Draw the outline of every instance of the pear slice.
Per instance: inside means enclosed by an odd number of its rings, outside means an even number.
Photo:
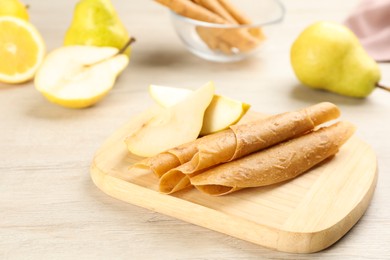
[[[203,119],[206,108],[208,107],[214,95],[214,86],[211,82],[193,92],[174,105],[169,107],[164,107],[160,106],[158,110],[155,108],[146,113],[135,121],[137,124],[129,134],[125,140],[125,142],[130,152],[137,155],[147,157],[153,156],[168,149],[194,140],[198,137],[203,124]]]
[[[202,129],[200,134],[205,135],[217,132],[226,129],[231,125],[237,123],[249,109],[251,105],[224,96],[214,95],[213,99],[210,104],[205,113]],[[164,107],[170,107],[183,99],[191,93],[193,92],[188,89],[171,87],[154,85],[149,85],[149,92],[152,98],[160,105]]]
[[[186,97],[194,91],[188,89],[164,86],[154,85],[150,85],[149,88],[149,93],[153,100],[160,105],[164,107],[169,107],[175,105]]]
[[[39,91],[51,102],[67,107],[74,108],[82,108],[90,106],[101,100],[109,91],[113,86],[117,77],[125,68],[129,61],[128,56],[122,54],[118,54],[118,49],[111,47],[79,46],[68,46],[61,47],[51,52],[45,59],[38,71],[35,78],[35,88]]]
[[[200,135],[206,135],[217,132],[223,130],[236,123],[244,116],[249,109],[251,105],[223,96],[215,95],[212,101],[207,109],[205,113],[203,124]]]

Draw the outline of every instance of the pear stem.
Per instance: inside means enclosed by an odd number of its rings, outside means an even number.
[[[118,52],[116,55],[123,54],[132,43],[136,42],[136,39],[132,37],[126,42],[126,43]]]
[[[98,64],[108,60],[119,55],[123,54],[130,45],[136,41],[136,39],[132,37],[131,37],[121,49],[116,53],[112,56],[108,57],[93,63],[84,65],[84,67],[90,67]]]
[[[376,87],[383,89],[387,91],[390,91],[390,87],[386,86],[383,85],[378,82],[376,83]]]

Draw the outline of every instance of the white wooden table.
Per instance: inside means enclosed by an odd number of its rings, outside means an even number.
[[[32,83],[15,86],[0,86],[0,259],[225,259],[258,259],[262,258],[291,259],[311,259],[317,257],[329,259],[355,259],[359,258],[390,259],[390,155],[389,151],[390,115],[390,94],[377,89],[369,98],[363,100],[346,98],[305,88],[298,83],[289,64],[289,49],[293,40],[304,27],[317,20],[343,21],[357,3],[357,0],[335,1],[283,0],[287,8],[287,16],[283,24],[278,26],[259,55],[247,61],[231,64],[216,64],[199,59],[186,51],[173,31],[167,11],[152,1],[136,1],[114,0],[114,4],[128,29],[137,39],[130,64],[119,79],[112,92],[99,105],[83,110],[70,110],[50,104],[34,88]],[[321,101],[332,101],[341,107],[344,119],[351,121],[358,126],[357,135],[371,145],[377,153],[379,168],[379,180],[372,203],[363,217],[349,233],[332,247],[314,255],[296,255],[277,252],[110,198],[95,187],[89,176],[89,166],[95,151],[108,136],[132,116],[146,108],[149,102],[147,88],[150,83],[165,85],[197,87],[209,80],[214,80],[219,93],[246,101],[256,110],[267,113],[276,113],[299,108]],[[30,6],[31,19],[41,32],[50,50],[61,45],[65,31],[70,22],[75,0],[51,1],[25,0]],[[384,82],[390,84],[390,64],[381,64]]]

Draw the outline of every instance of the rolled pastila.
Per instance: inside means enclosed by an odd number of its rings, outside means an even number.
[[[218,0],[194,0],[192,1],[204,7],[209,10],[218,15],[227,21],[232,24],[238,24],[238,23],[224,7],[220,4]]]
[[[220,132],[213,135],[209,135],[202,138],[197,139],[192,142],[186,143],[177,147],[168,150],[155,156],[147,158],[131,166],[130,169],[139,169],[148,170],[154,174],[159,178],[167,172],[172,169],[191,160],[194,155],[198,152],[198,148],[201,142],[209,142],[209,140],[215,138],[223,140],[228,133],[233,134],[232,130],[226,130]]]
[[[201,191],[211,195],[224,195],[243,188],[265,186],[285,181],[296,177],[331,156],[337,153],[340,147],[353,135],[355,128],[351,123],[342,121],[309,133],[291,140],[231,162],[225,163],[205,171],[195,176],[190,178],[191,184],[197,187]]]
[[[336,118],[340,115],[339,109],[333,103],[324,102],[296,111],[276,115],[244,124],[231,125],[230,129],[218,134],[206,136],[207,138],[198,139],[197,147],[197,151],[189,161],[178,166],[170,170],[161,176],[159,189],[162,193],[171,193],[179,190],[184,187],[175,183],[183,183],[182,179],[188,178],[189,175],[216,165],[236,159],[303,134],[314,129],[317,126],[323,123]]]
[[[243,13],[239,10],[228,0],[218,0],[218,1],[223,8],[232,16],[232,18],[240,24],[252,24],[252,21]],[[258,38],[261,39],[265,39],[265,37],[260,27],[253,27],[255,28],[250,28],[249,31],[253,36]]]

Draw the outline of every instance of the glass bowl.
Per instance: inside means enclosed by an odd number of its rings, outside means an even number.
[[[171,19],[176,32],[187,49],[192,53],[204,59],[217,62],[232,62],[242,60],[252,55],[261,49],[262,44],[267,38],[267,34],[263,33],[265,27],[277,24],[283,20],[285,13],[285,8],[281,1],[277,0],[230,0],[242,12],[251,19],[251,23],[242,25],[209,23],[188,18],[171,11]]]

